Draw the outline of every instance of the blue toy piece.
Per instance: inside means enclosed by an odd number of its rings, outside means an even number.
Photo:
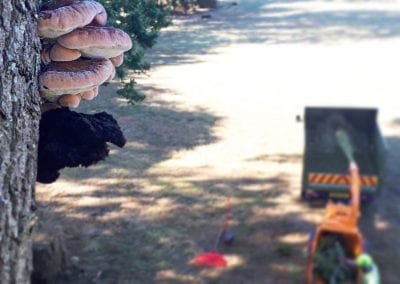
[[[223,235],[223,243],[226,245],[230,245],[232,244],[234,240],[234,236],[233,236],[232,232],[228,231],[225,231]]]

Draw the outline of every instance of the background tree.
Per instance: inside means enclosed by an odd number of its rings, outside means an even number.
[[[36,29],[36,14],[37,8],[36,1],[14,0],[1,0],[0,5],[0,110],[0,284],[16,283],[20,284],[29,283],[31,268],[31,242],[33,191],[36,178],[36,160],[38,140],[38,130],[40,111],[37,81],[40,60],[39,55],[40,45]]]

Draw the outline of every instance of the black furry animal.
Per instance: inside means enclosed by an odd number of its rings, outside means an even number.
[[[113,117],[105,112],[97,113],[93,115],[74,112],[66,108],[59,108],[48,111],[43,114],[40,122],[39,135],[38,164],[38,168],[37,181],[43,183],[53,183],[60,175],[59,171],[65,167],[75,167],[82,166],[87,167],[105,159],[108,155],[109,149],[106,142],[110,142],[119,147],[124,147],[126,140],[117,122]]]

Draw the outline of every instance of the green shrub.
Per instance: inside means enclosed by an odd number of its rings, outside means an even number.
[[[133,48],[124,54],[124,64],[116,71],[121,80],[125,79],[126,70],[130,70],[136,73],[142,73],[150,68],[150,64],[144,59],[145,51],[155,45],[160,29],[167,26],[171,23],[171,11],[169,7],[161,4],[156,0],[96,0],[103,4],[108,14],[108,25],[122,29],[130,35],[134,42]],[[122,89],[118,91],[118,94],[128,99],[129,103],[135,103],[140,101],[144,98],[135,88],[135,82],[132,77],[128,83],[125,83]]]

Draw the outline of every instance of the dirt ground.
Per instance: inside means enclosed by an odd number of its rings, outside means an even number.
[[[400,104],[398,99],[400,66],[400,8],[399,1],[243,0],[234,5],[224,1],[219,9],[207,13],[212,17],[201,18],[201,14],[176,17],[174,25],[163,31],[158,44],[148,56],[154,67],[149,73],[138,78],[139,86],[148,98],[141,105],[131,106],[115,94],[117,82],[101,88],[100,96],[90,103],[83,104],[77,110],[91,113],[105,110],[115,116],[122,127],[128,141],[124,149],[112,148],[109,159],[93,167],[63,170],[60,180],[50,185],[38,184],[36,191],[40,223],[35,233],[35,241],[59,235],[63,240],[68,264],[68,278],[53,283],[302,283],[302,271],[305,262],[302,255],[310,230],[320,222],[324,212],[324,208],[310,206],[299,199],[302,167],[303,139],[303,124],[296,122],[296,116],[303,114],[304,105],[379,107],[379,122],[389,146],[386,181],[379,199],[364,209],[360,227],[369,241],[369,248],[381,269],[383,284],[398,284],[400,255],[400,206],[397,201],[400,195]],[[233,246],[220,248],[229,261],[228,269],[195,268],[189,262],[199,253],[212,249],[214,241],[223,224],[226,200],[232,194],[232,230],[236,238]]]

